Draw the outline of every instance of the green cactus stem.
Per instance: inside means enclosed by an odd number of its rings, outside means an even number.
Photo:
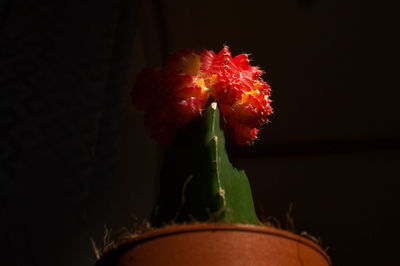
[[[212,103],[208,109],[200,116],[194,120],[180,132],[175,140],[166,152],[165,159],[160,176],[160,189],[158,201],[152,215],[152,225],[157,226],[173,223],[192,222],[217,222],[258,224],[259,220],[256,215],[248,179],[244,171],[236,168],[231,164],[226,150],[224,133],[220,126],[220,117],[218,108],[216,103]]]

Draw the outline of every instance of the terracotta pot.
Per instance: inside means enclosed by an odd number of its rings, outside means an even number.
[[[315,243],[305,238],[295,234],[269,227],[238,224],[195,224],[191,225],[176,225],[156,230],[125,241],[109,249],[97,263],[96,266],[131,266],[135,265],[146,266],[168,265],[181,266],[212,265],[225,266],[246,265],[259,266],[263,265],[290,266],[304,265],[309,266],[329,266],[331,262],[327,254]]]

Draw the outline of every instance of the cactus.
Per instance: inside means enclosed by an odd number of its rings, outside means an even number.
[[[247,54],[241,54],[233,57],[225,45],[218,54],[205,49],[198,51],[183,49],[168,56],[162,67],[148,67],[141,71],[131,92],[132,100],[138,109],[144,111],[145,124],[152,136],[159,142],[168,146],[160,177],[160,191],[157,204],[152,214],[153,225],[158,226],[172,222],[206,221],[255,224],[259,223],[254,209],[250,186],[244,171],[236,168],[230,161],[225,146],[224,131],[231,140],[239,145],[249,145],[256,141],[259,128],[267,122],[269,116],[272,112],[269,85],[261,79],[262,72],[257,66],[251,66]]]
[[[190,123],[177,137],[166,153],[166,159],[161,172],[160,181],[160,190],[158,202],[152,214],[152,222],[155,226],[170,222],[201,221],[214,221],[230,223],[242,223],[257,224],[258,220],[254,208],[251,191],[247,177],[244,171],[235,168],[231,163],[225,148],[225,140],[224,133],[220,126],[220,117],[218,108],[216,103],[212,103],[205,113]]]

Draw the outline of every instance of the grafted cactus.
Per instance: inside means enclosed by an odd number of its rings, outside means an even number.
[[[224,131],[230,140],[239,145],[250,145],[256,140],[259,128],[268,121],[268,117],[272,112],[269,85],[261,79],[262,72],[257,66],[251,66],[247,54],[243,54],[233,57],[226,45],[218,54],[208,50],[195,51],[187,49],[181,50],[169,56],[161,68],[153,67],[145,68],[139,75],[131,94],[133,102],[139,109],[145,111],[145,123],[151,135],[162,144],[168,145],[160,179],[160,192],[157,204],[152,215],[153,225],[160,225],[164,223],[194,221],[221,221],[229,223],[242,223],[257,224],[258,220],[255,213],[249,183],[244,171],[233,166],[226,151]]]

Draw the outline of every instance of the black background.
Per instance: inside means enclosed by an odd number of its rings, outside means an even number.
[[[233,150],[239,162],[246,171],[251,182],[256,206],[260,215],[277,217],[285,225],[285,215],[291,205],[297,233],[304,231],[321,238],[335,265],[397,265],[398,235],[398,199],[400,151],[399,98],[398,76],[400,68],[399,3],[394,1],[273,0],[261,1],[165,1],[77,1],[10,0],[0,2],[0,184],[1,251],[8,265],[94,265],[89,236],[101,247],[105,223],[118,235],[119,228],[132,225],[132,215],[144,220],[148,216],[156,197],[158,167],[162,159],[162,150],[146,135],[141,116],[131,105],[127,94],[139,70],[146,65],[159,65],[167,54],[181,48],[206,48],[218,51],[226,43],[234,54],[249,52],[254,63],[266,71],[264,78],[272,84],[274,113],[270,123],[263,128],[260,141],[250,148]]]

